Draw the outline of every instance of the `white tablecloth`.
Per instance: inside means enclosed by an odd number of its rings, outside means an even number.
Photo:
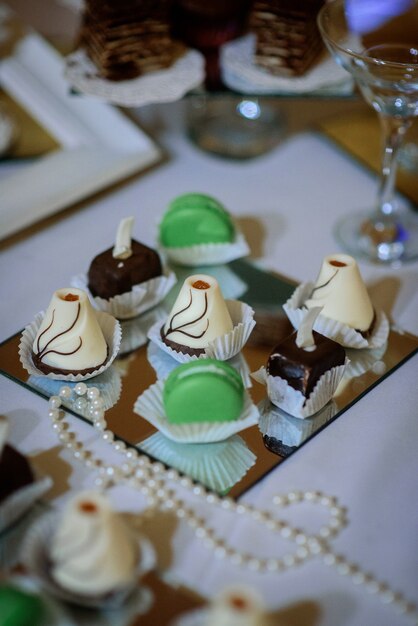
[[[158,107],[140,114],[153,128],[169,156],[167,161],[144,175],[93,200],[46,227],[0,251],[0,340],[18,331],[48,303],[53,291],[69,284],[70,276],[85,271],[93,255],[111,245],[119,219],[128,215],[136,215],[135,237],[154,246],[157,224],[170,199],[182,192],[197,191],[216,195],[236,217],[253,225],[253,232],[261,233],[259,263],[298,280],[314,279],[324,255],[339,250],[331,232],[336,219],[352,210],[372,205],[376,187],[375,178],[318,134],[307,133],[291,136],[270,153],[255,160],[240,162],[227,161],[199,151],[186,138],[182,125],[183,104]],[[349,525],[334,542],[336,549],[418,603],[417,493],[418,489],[418,390],[416,375],[418,360],[416,355],[267,477],[244,497],[262,507],[269,507],[272,495],[293,490],[319,490],[337,497],[348,510]],[[180,524],[173,537],[173,560],[169,574],[209,596],[228,582],[247,581],[259,588],[272,611],[296,604],[305,605],[308,624],[320,626],[407,626],[408,620],[317,559],[282,574],[253,574],[217,560]],[[60,448],[46,416],[47,402],[7,379],[0,376],[0,413],[10,418],[12,443],[57,477],[53,501],[59,507],[71,492],[91,483],[88,473]],[[397,325],[418,335],[418,262],[396,270],[361,264],[361,269],[374,297],[382,303]],[[262,555],[273,554],[282,544],[264,528],[246,524],[221,512],[211,514],[215,523],[240,546]],[[116,506],[126,510],[141,510],[145,501],[125,487],[111,492]],[[316,513],[303,505],[296,511],[298,524],[310,531],[315,528]],[[96,438],[90,427],[73,418],[73,426],[87,442]],[[106,447],[99,445],[104,455],[108,454]]]

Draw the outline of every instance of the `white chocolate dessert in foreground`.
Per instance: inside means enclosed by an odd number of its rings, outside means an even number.
[[[93,371],[104,363],[107,357],[108,348],[94,310],[85,291],[74,288],[63,288],[54,293],[33,344],[33,360],[37,368],[46,373],[51,371],[55,373],[64,372],[82,372]]]
[[[269,621],[265,614],[261,598],[257,592],[253,589],[244,585],[234,585],[224,589],[219,596],[215,598],[212,605],[209,609],[207,623],[205,626],[268,626]]]
[[[162,338],[168,345],[173,344],[184,346],[193,350],[203,351],[214,339],[227,333],[233,329],[233,323],[218,283],[213,276],[203,274],[191,275],[186,279],[175,302],[162,331]]]
[[[139,555],[135,538],[119,514],[113,510],[105,497],[95,492],[83,492],[68,503],[56,533],[52,540],[50,556],[52,561],[52,578],[66,590],[84,595],[96,596],[119,590],[134,580]]]
[[[370,330],[374,317],[374,310],[357,264],[351,256],[344,254],[334,254],[325,257],[321,269],[310,298],[304,304],[307,308],[322,307],[321,314],[359,331],[364,332]]]

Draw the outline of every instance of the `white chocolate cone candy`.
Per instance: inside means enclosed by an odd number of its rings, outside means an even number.
[[[9,430],[9,425],[7,420],[5,416],[0,416],[0,459],[3,451],[3,449],[6,443]]]
[[[95,492],[83,492],[69,502],[64,512],[61,522],[52,541],[50,556],[52,561],[52,576],[56,582],[69,591],[85,595],[101,595],[118,590],[131,583],[135,575],[138,556],[137,544],[134,537],[119,514],[113,510],[105,497]]]
[[[260,597],[256,591],[249,587],[242,585],[235,585],[226,588],[214,601],[208,612],[207,626],[266,626],[268,622],[263,609],[263,605]]]
[[[205,349],[211,341],[227,333],[233,329],[233,323],[219,286],[215,278],[209,275],[199,274],[188,277],[185,281],[169,315],[163,331],[166,340],[195,349]]]
[[[337,321],[359,331],[368,331],[374,319],[374,310],[357,264],[351,256],[343,254],[334,254],[325,257],[317,280],[311,296],[304,304],[307,308],[318,307],[323,307],[321,312],[324,316]]]
[[[107,357],[107,345],[95,313],[85,292],[75,288],[64,288],[55,292],[50,303],[33,344],[33,356],[35,364],[41,369],[44,365],[55,371],[61,370],[75,372],[98,368],[104,363]]]

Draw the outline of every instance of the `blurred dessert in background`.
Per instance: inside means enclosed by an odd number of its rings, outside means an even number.
[[[176,59],[184,53],[185,49],[184,45],[172,39],[170,21],[171,0],[120,0],[116,2],[109,0],[86,0],[83,16],[79,44],[86,52],[104,78],[115,81],[131,79],[144,74],[166,68],[172,65]]]
[[[250,30],[256,34],[256,46],[255,61],[258,66],[275,75],[292,77],[302,75],[315,64],[323,47],[321,37],[316,22],[316,16],[324,0],[255,0],[250,15]]]
[[[244,31],[247,25],[247,21],[251,0],[212,0],[208,2],[204,0],[173,0],[173,32],[175,36],[191,47],[200,50],[206,59],[206,87],[211,91],[222,87],[219,64],[219,48],[225,43],[240,36]]]

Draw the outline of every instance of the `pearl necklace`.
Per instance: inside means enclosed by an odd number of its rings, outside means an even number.
[[[390,604],[400,613],[407,615],[418,626],[418,610],[415,605],[407,601],[401,593],[393,591],[388,584],[380,581],[371,573],[367,573],[344,556],[333,551],[329,540],[337,536],[347,523],[345,510],[336,499],[317,491],[292,491],[285,495],[278,495],[273,498],[273,505],[284,507],[303,502],[309,502],[326,508],[330,516],[328,524],[322,526],[317,534],[310,535],[286,521],[278,519],[268,511],[257,509],[251,505],[237,502],[228,497],[221,497],[173,469],[167,469],[162,463],[152,462],[148,456],[116,439],[113,432],[107,428],[100,390],[80,382],[72,389],[68,386],[61,387],[58,396],[52,396],[49,400],[49,416],[53,422],[52,426],[62,444],[90,469],[97,471],[98,475],[95,480],[96,487],[106,489],[119,483],[126,482],[145,496],[149,507],[154,507],[164,511],[172,511],[176,517],[185,521],[208,548],[212,549],[216,558],[227,558],[234,564],[259,572],[277,572],[292,568],[315,556],[321,558],[324,564],[334,567],[340,575],[350,578],[354,584],[363,586],[369,593],[377,595],[383,603]],[[296,547],[295,551],[278,558],[259,558],[231,547],[208,526],[204,519],[177,497],[176,490],[169,487],[169,483],[187,490],[208,504],[242,516],[247,516],[264,525],[268,530],[279,533],[282,538],[294,543]],[[70,401],[75,393],[74,408],[83,411],[92,421],[94,426],[101,434],[102,439],[124,457],[119,465],[106,464],[80,442],[65,420],[65,413],[61,410],[62,400]]]

